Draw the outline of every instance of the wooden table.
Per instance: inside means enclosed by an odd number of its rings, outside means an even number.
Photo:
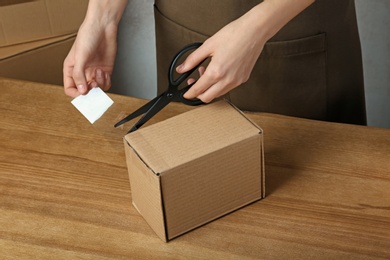
[[[110,94],[115,103],[99,121],[92,126],[70,103],[71,99],[65,96],[62,87],[4,79],[0,79],[0,259],[46,259],[171,258],[243,259],[247,258],[276,259],[347,259],[390,258],[390,130],[306,120],[269,114],[248,114],[264,129],[267,197],[259,201],[166,243],[161,241],[132,206],[122,138],[132,123],[118,130],[112,127],[116,121],[146,102],[140,99]],[[192,108],[178,104],[171,104],[153,119],[152,123],[186,111]]]

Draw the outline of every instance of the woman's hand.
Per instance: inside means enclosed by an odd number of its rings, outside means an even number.
[[[260,37],[251,37],[255,34],[248,33],[244,28],[245,19],[239,19],[229,24],[223,28],[213,36],[207,40],[195,51],[188,57],[182,65],[177,68],[177,73],[183,73],[194,67],[204,59],[211,56],[211,60],[206,69],[200,67],[200,72],[201,76],[197,82],[188,90],[184,97],[188,99],[197,98],[207,103],[211,101],[215,98],[223,95],[239,85],[247,81],[249,77],[254,65],[258,58],[262,50],[265,41],[260,39]]]
[[[286,1],[280,0],[266,0],[255,7],[238,19],[232,22],[224,27],[214,35],[205,41],[199,48],[189,55],[185,61],[180,65],[176,69],[178,73],[183,73],[190,70],[206,58],[211,57],[211,60],[206,69],[200,67],[200,79],[185,93],[184,97],[188,99],[197,98],[207,103],[227,93],[234,88],[247,81],[256,62],[261,53],[266,42],[290,20],[315,0]],[[191,78],[190,82],[194,82]]]
[[[92,88],[98,86],[104,90],[108,90],[111,85],[110,77],[112,73],[117,49],[117,28],[119,21],[128,0],[114,1],[90,0],[86,17],[79,29],[77,37],[69,53],[64,62],[63,69],[64,91],[68,96],[75,97],[81,94],[86,94]]]
[[[81,94],[85,94],[93,87],[98,86],[104,90],[108,90],[111,84],[110,80],[110,76],[113,70],[115,56],[116,54],[116,34],[115,30],[111,31],[105,28],[96,28],[96,26],[81,25],[77,38],[64,62],[63,72],[64,78],[64,91],[68,96],[75,97]]]

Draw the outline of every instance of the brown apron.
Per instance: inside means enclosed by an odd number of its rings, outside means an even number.
[[[253,70],[249,80],[226,95],[228,99],[242,110],[268,112],[313,119],[359,124],[366,124],[365,104],[361,52],[355,12],[354,0],[318,0],[292,20],[267,43]],[[172,58],[181,48],[190,43],[204,41],[230,22],[241,16],[251,8],[262,1],[256,0],[223,0],[155,0],[156,45],[157,53],[158,88],[159,94],[167,88],[167,71]]]

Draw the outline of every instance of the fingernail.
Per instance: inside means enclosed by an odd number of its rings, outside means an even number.
[[[184,64],[182,64],[177,67],[177,71],[179,71],[179,72],[183,70],[184,68]]]
[[[79,92],[83,92],[85,89],[84,85],[82,84],[81,84],[77,86]]]
[[[97,78],[101,79],[102,77],[103,79],[103,71],[101,69],[97,69],[96,74]]]

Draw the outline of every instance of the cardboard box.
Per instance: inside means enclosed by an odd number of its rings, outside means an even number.
[[[265,191],[264,159],[263,152],[263,133],[261,129],[231,104],[225,101],[220,101],[190,111],[164,121],[140,129],[125,136],[124,140],[127,163],[132,195],[133,204],[151,227],[163,241],[167,241],[204,224],[264,197]]]
[[[77,32],[78,29],[85,16],[88,0],[8,0],[6,1],[2,0],[0,3],[0,47],[8,46],[23,43],[67,35]]]
[[[63,62],[73,43],[78,29],[84,18],[89,0],[0,0],[0,76],[38,82],[60,85],[62,85],[62,70]]]
[[[75,34],[67,36],[62,36],[49,39],[10,46],[0,48],[0,77],[4,77],[36,82],[58,85],[63,85],[63,63],[75,39]]]

